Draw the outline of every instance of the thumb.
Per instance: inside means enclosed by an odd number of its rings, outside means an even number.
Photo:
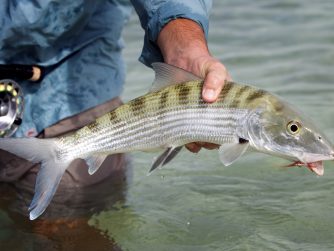
[[[225,80],[229,80],[231,79],[223,64],[220,63],[216,65],[218,66],[209,67],[205,78],[202,93],[202,97],[204,101],[211,103],[216,101],[224,85],[225,81]]]

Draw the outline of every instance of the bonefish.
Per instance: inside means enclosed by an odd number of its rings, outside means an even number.
[[[35,219],[44,212],[51,200],[67,167],[74,159],[82,159],[86,161],[89,173],[94,174],[107,156],[111,154],[158,149],[165,149],[152,165],[151,171],[168,163],[181,149],[183,145],[192,142],[208,142],[220,145],[219,150],[220,159],[224,165],[230,165],[249,149],[281,157],[292,161],[292,165],[304,165],[317,174],[323,175],[323,160],[334,160],[334,147],[319,130],[304,116],[290,105],[271,93],[249,86],[230,82],[226,82],[216,102],[210,104],[203,101],[201,94],[203,80],[184,70],[162,63],[152,64],[157,76],[150,92],[127,103],[106,114],[90,124],[78,130],[71,135],[48,139],[26,138],[8,138],[0,140],[0,148],[35,163],[41,163],[41,167],[37,177],[34,197],[29,208],[30,214],[30,219]]]

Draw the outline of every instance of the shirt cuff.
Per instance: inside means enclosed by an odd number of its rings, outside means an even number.
[[[159,48],[156,43],[156,41],[161,30],[169,21],[179,18],[184,18],[192,20],[199,24],[202,28],[207,39],[208,35],[209,25],[209,9],[211,8],[211,4],[209,0],[208,6],[204,5],[203,1],[195,1],[191,0],[191,4],[187,4],[186,5],[187,1],[182,2],[169,2],[162,5],[157,9],[151,17],[147,25],[145,32],[144,44],[143,48],[142,53],[139,59],[142,63],[149,67],[151,67],[152,62],[162,62],[163,58]]]

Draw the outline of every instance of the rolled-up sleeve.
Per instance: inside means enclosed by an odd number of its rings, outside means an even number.
[[[212,0],[162,0],[158,1],[136,0],[131,0],[132,3],[140,19],[141,25],[145,31],[144,44],[142,52],[139,59],[141,62],[150,67],[153,62],[163,61],[162,55],[156,43],[159,33],[164,26],[171,20],[179,18],[185,18],[190,19],[198,23],[202,28],[207,38],[209,25],[209,14],[212,4]]]

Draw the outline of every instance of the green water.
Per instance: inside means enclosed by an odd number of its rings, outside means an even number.
[[[184,151],[171,163],[165,168],[146,176],[148,170],[156,154],[140,153],[132,153],[133,180],[129,185],[124,199],[115,204],[112,209],[105,210],[92,216],[88,221],[90,227],[114,243],[122,250],[294,250],[334,250],[334,162],[325,163],[325,177],[317,177],[305,168],[281,168],[287,161],[260,154],[251,154],[244,156],[230,167],[223,167],[219,161],[217,151],[204,151],[195,154]],[[316,121],[318,125],[333,142],[334,140],[334,14],[334,1],[293,0],[289,1],[261,0],[252,1],[240,0],[215,1],[210,23],[209,46],[213,55],[218,58],[226,65],[235,81],[252,84],[278,94],[297,106]],[[123,98],[126,101],[146,92],[153,78],[153,73],[136,61],[142,47],[141,40],[143,35],[135,15],[131,20],[124,34],[127,45],[124,55],[128,64],[127,82]],[[13,233],[19,231],[24,238],[31,240],[38,239],[42,235],[29,232],[28,221],[22,226],[17,224],[13,225],[6,215],[1,217],[0,243]],[[94,250],[102,250],[103,245],[96,238]],[[86,249],[91,250],[83,244],[88,239],[77,237]],[[54,238],[48,247],[60,245]],[[28,249],[16,250],[34,250],[34,245],[30,245]]]

